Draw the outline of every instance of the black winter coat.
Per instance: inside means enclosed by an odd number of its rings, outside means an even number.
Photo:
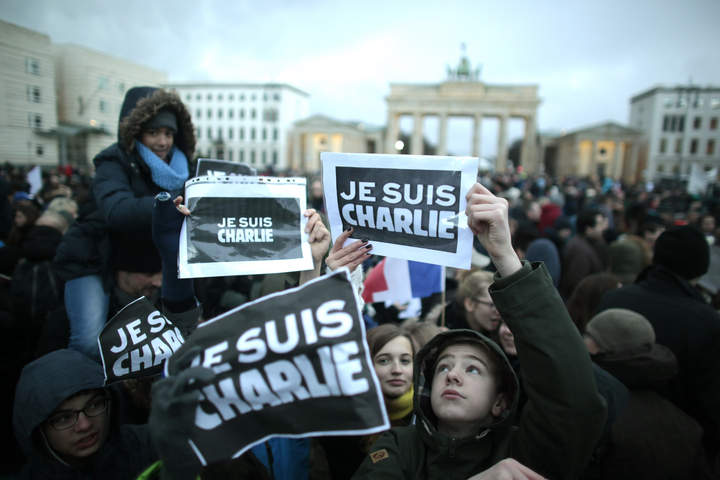
[[[664,267],[653,265],[641,273],[635,283],[606,293],[598,307],[598,311],[614,308],[626,308],[644,315],[653,326],[656,336],[656,342],[669,348],[674,354],[678,362],[679,374],[670,384],[670,397],[673,402],[697,420],[705,431],[705,444],[710,452],[717,451],[720,444],[720,337],[720,316],[688,282]]]
[[[74,223],[64,237],[54,261],[56,272],[65,281],[88,275],[99,274],[103,276],[108,292],[111,281],[111,262],[114,250],[113,245],[143,245],[149,242],[149,248],[153,248],[151,237],[151,226],[153,197],[163,189],[153,183],[150,170],[140,157],[135,148],[135,141],[141,133],[143,125],[161,109],[172,109],[179,125],[173,144],[182,151],[190,160],[194,154],[195,138],[189,112],[177,95],[149,87],[139,87],[128,90],[121,110],[118,142],[103,150],[94,159],[96,171],[92,187],[93,193],[92,204],[84,216]]]

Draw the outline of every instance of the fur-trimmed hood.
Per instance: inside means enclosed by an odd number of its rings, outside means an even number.
[[[192,123],[190,113],[177,94],[153,87],[133,87],[126,93],[121,110],[118,132],[118,143],[121,149],[129,153],[135,149],[135,140],[139,138],[143,125],[151,119],[162,109],[166,108],[172,110],[175,114],[178,126],[178,131],[175,136],[174,144],[184,153],[188,160],[192,160],[195,150],[196,140]]]

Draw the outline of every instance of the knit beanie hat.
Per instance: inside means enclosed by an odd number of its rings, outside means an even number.
[[[176,117],[174,112],[171,110],[166,108],[160,110],[157,114],[143,125],[143,130],[154,128],[166,127],[174,132],[178,130]]]
[[[708,244],[703,234],[697,228],[690,226],[682,226],[669,229],[663,232],[656,241],[654,247],[653,264],[664,266],[676,274],[688,280],[700,277],[708,271],[710,253]]]
[[[608,253],[610,265],[610,271],[624,284],[630,284],[634,282],[638,274],[645,266],[645,254],[639,244],[629,240],[613,242],[608,248]]]
[[[612,308],[595,315],[586,326],[585,335],[593,339],[602,353],[620,353],[651,347],[655,342],[655,335],[652,325],[643,315],[627,309],[617,308]]]
[[[153,242],[150,232],[131,232],[127,234],[122,234],[118,233],[111,238],[113,254],[113,260],[112,265],[115,271],[120,270],[135,273],[142,273],[153,274],[161,271],[161,259]]]

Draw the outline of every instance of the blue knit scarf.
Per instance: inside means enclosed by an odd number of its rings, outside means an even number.
[[[135,142],[137,150],[143,160],[150,169],[153,182],[158,186],[169,191],[178,190],[182,188],[189,175],[187,158],[183,152],[178,148],[173,146],[171,150],[171,160],[168,164],[142,143],[136,140]]]

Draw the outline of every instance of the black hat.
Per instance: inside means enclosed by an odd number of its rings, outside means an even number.
[[[154,244],[150,232],[141,232],[121,233],[119,232],[112,236],[113,264],[114,270],[120,270],[135,273],[144,273],[153,274],[161,271],[161,262],[160,257]]]
[[[166,108],[159,111],[156,115],[143,125],[143,129],[145,129],[165,127],[169,129],[176,133],[178,129],[177,124],[177,120],[175,114],[172,110]]]
[[[682,226],[669,229],[663,232],[656,241],[654,247],[653,264],[662,265],[678,275],[688,280],[700,277],[708,271],[709,265],[709,246],[703,234],[697,228],[690,226]]]

